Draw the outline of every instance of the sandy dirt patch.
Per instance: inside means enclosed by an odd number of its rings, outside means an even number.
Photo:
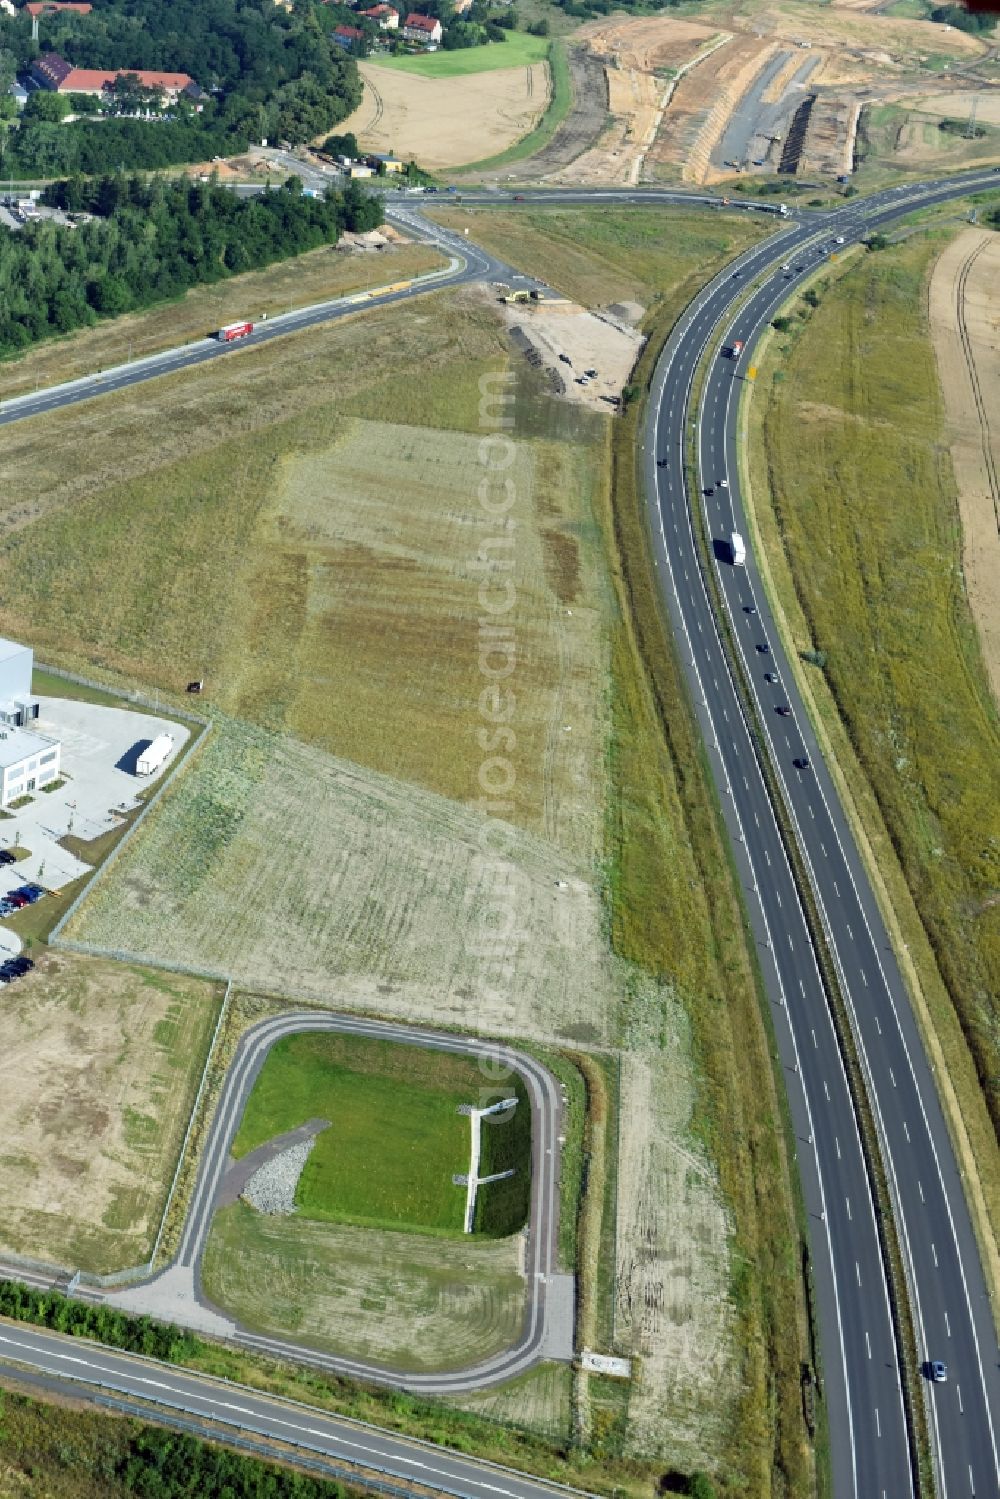
[[[394,153],[413,159],[429,170],[447,169],[499,154],[534,128],[547,106],[549,91],[547,63],[434,80],[364,62],[359,69],[364,85],[363,101],[356,111],[338,129],[355,133],[364,149]]]
[[[588,312],[577,304],[567,302],[556,309],[532,308],[523,304],[508,305],[505,309],[506,319],[516,346],[533,362],[546,370],[553,388],[568,400],[606,412],[614,405],[629,377],[644,342],[643,336],[621,318]],[[585,371],[596,368],[597,376],[587,377]]]
[[[686,1049],[680,1040],[685,1030],[683,1016],[678,1012],[670,1021],[675,1044],[664,1052],[628,1052],[622,1055],[622,1096],[618,1169],[617,1276],[615,1324],[616,1348],[641,1362],[641,1375],[629,1395],[630,1445],[635,1452],[660,1454],[695,1468],[716,1447],[738,1393],[738,1372],[732,1358],[732,1314],[728,1298],[727,1220],[714,1171],[688,1132],[694,1095]],[[716,1432],[706,1428],[713,1418],[720,1424]]]
[[[963,565],[969,602],[980,633],[985,661],[995,697],[1000,699],[1000,430],[1000,238],[988,231],[971,227],[959,234],[939,258],[930,283],[929,306],[930,324],[948,420],[963,532]]]
[[[0,1225],[3,1249],[88,1270],[107,1272],[141,1263],[149,1256],[221,998],[216,986],[191,978],[145,972],[122,964],[46,950],[30,975],[4,990],[4,1068],[8,1085],[0,1090]]]
[[[603,61],[611,120],[597,142],[560,175],[559,181],[600,184],[631,183],[637,180],[644,159],[657,134],[664,108],[676,85],[670,75],[696,65],[700,53],[707,52],[719,34],[711,27],[659,17],[593,23],[581,28],[577,38],[586,42],[593,56]]]
[[[666,110],[649,158],[653,166],[680,168],[683,180],[699,183],[721,180],[732,173],[716,169],[711,162],[711,154],[725,132],[732,114],[760,72],[779,49],[775,43],[744,36],[737,37],[714,52],[708,66],[695,67],[680,81]]]

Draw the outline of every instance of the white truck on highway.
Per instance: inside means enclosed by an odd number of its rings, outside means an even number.
[[[746,550],[744,541],[742,537],[739,533],[734,531],[731,535],[730,542],[730,552],[732,565],[741,567],[745,566],[746,558]]]

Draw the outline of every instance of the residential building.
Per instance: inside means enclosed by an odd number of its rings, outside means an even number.
[[[440,21],[435,18],[414,13],[410,13],[407,17],[403,30],[404,39],[420,42],[426,45],[439,45],[442,39],[443,31]]]
[[[167,102],[174,102],[180,93],[194,83],[188,74],[135,69],[102,70],[77,68],[55,53],[46,53],[32,63],[31,76],[40,87],[60,93],[82,93],[98,95],[111,88],[119,78],[133,77],[145,88],[159,91]]]
[[[372,168],[359,162],[355,161],[345,167],[345,172],[349,179],[369,178],[374,175]]]
[[[381,2],[369,8],[358,11],[359,15],[378,24],[379,28],[384,31],[397,29],[399,24],[399,12],[392,6]]]
[[[355,51],[365,41],[365,33],[359,28],[342,24],[337,26],[332,35],[332,40],[346,51]]]
[[[32,18],[64,11],[70,11],[85,15],[91,13],[93,6],[89,3],[78,3],[78,0],[31,0],[23,8]]]

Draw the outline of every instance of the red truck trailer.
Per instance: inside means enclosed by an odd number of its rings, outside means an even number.
[[[226,325],[218,330],[215,336],[218,340],[227,343],[250,335],[254,330],[254,323],[247,321],[241,321]]]

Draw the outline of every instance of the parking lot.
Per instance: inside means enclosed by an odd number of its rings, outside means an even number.
[[[11,912],[10,895],[31,884],[54,892],[90,871],[92,864],[63,847],[60,841],[70,835],[86,844],[115,828],[136,805],[140,794],[167,774],[190,735],[188,728],[173,721],[124,708],[100,706],[69,699],[42,697],[37,732],[62,742],[61,781],[53,791],[36,791],[26,806],[6,809],[0,820],[0,961],[20,951],[20,939],[2,923]],[[140,752],[160,734],[171,734],[175,743],[166,761],[151,775],[139,777],[134,770]],[[25,855],[3,863],[5,850],[26,849]]]

